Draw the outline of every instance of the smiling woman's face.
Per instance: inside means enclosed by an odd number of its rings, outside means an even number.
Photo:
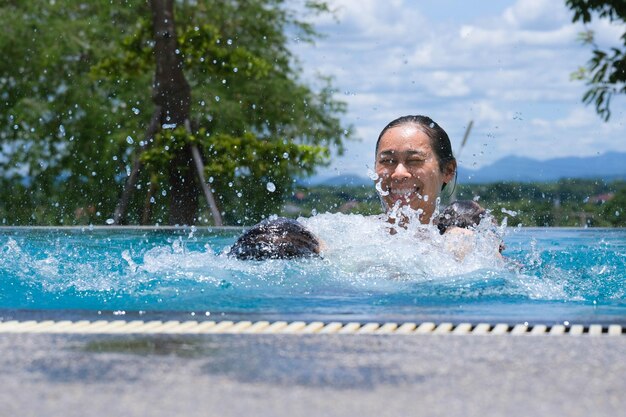
[[[415,210],[422,209],[423,213],[420,219],[422,223],[428,223],[434,211],[437,199],[444,183],[448,183],[454,176],[454,167],[449,167],[442,173],[437,157],[432,148],[430,139],[416,124],[405,124],[388,129],[380,140],[377,151],[375,169],[381,181],[381,189],[389,194],[382,197],[388,206],[392,207],[398,202],[402,205],[407,205]]]

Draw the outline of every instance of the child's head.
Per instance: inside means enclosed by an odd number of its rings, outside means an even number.
[[[461,200],[452,203],[433,220],[433,224],[437,226],[441,234],[445,233],[445,231],[452,227],[468,228],[477,226],[483,218],[487,215],[486,210],[474,201],[468,200]]]
[[[230,249],[228,255],[244,260],[286,259],[316,256],[320,251],[320,243],[316,236],[295,220],[284,218],[277,218],[270,220],[264,220],[244,232]]]

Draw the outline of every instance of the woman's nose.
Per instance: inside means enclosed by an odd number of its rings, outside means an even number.
[[[391,177],[394,179],[399,179],[411,177],[410,173],[402,163],[399,163],[396,167]]]

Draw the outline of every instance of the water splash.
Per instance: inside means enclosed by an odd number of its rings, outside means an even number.
[[[385,217],[337,214],[321,214],[299,220],[323,240],[322,258],[297,260],[239,261],[225,255],[238,233],[210,233],[197,229],[178,233],[85,229],[81,232],[18,232],[0,237],[0,303],[5,308],[52,308],[128,310],[151,310],[155,309],[241,311],[363,311],[372,314],[384,307],[391,310],[418,306],[425,303],[475,303],[485,299],[572,302],[623,303],[626,291],[626,245],[623,238],[587,239],[572,237],[550,239],[482,221],[473,234],[440,235],[435,227],[412,222],[409,227],[393,227]],[[498,255],[497,246],[504,236],[508,246],[504,259]]]
[[[375,188],[377,192],[380,196],[385,196],[389,195],[389,191],[386,191],[382,189],[382,178],[378,178],[376,181],[375,186]]]

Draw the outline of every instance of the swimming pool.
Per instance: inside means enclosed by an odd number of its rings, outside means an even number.
[[[223,251],[233,243],[240,230],[209,228],[126,228],[98,227],[70,228],[0,228],[0,314],[3,320],[15,318],[115,318],[240,320],[377,321],[493,322],[562,324],[577,323],[626,324],[626,231],[621,229],[600,229],[508,228],[504,235],[506,260],[481,252],[457,262],[437,252],[439,243],[424,238],[384,235],[367,224],[370,220],[359,216],[321,215],[309,220],[307,225],[324,239],[326,246],[323,259],[255,261],[239,261],[226,256]]]

